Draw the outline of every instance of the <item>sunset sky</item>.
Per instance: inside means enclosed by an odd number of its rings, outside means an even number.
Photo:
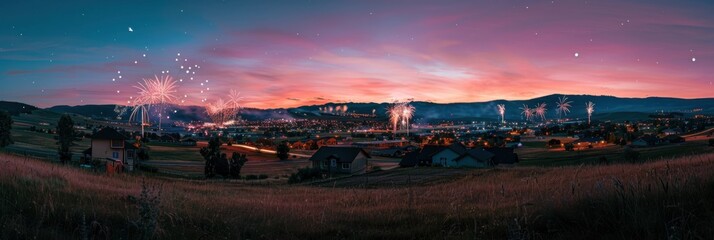
[[[133,86],[143,78],[165,75],[181,80],[178,95],[183,104],[194,105],[227,97],[231,89],[239,90],[244,98],[243,106],[263,108],[286,107],[345,101],[376,102],[410,99],[443,103],[485,101],[497,99],[526,99],[555,93],[609,95],[628,97],[660,96],[690,98],[714,97],[714,1],[606,0],[577,1],[320,1],[278,1],[117,1],[110,3],[103,1],[6,1],[0,5],[0,100],[18,101],[45,107],[56,105],[125,104],[138,92]]]

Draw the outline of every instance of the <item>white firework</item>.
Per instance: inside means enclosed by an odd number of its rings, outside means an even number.
[[[504,123],[505,123],[505,113],[506,109],[505,104],[498,104],[497,106],[498,112],[501,118],[501,122]]]
[[[524,106],[520,108],[518,108],[522,110],[522,113],[521,113],[525,118],[527,121],[531,121],[533,117],[534,113],[534,110],[530,108],[530,107],[525,104],[522,105]]]
[[[416,108],[408,103],[403,103],[400,108],[401,112],[401,118],[403,119],[403,123],[406,127],[407,132],[407,136],[409,135],[410,125],[410,120],[411,120],[413,116]]]
[[[535,115],[541,119],[543,121],[547,120],[546,119],[546,111],[547,113],[546,103],[541,103],[537,105],[537,106],[534,110]]]
[[[586,104],[586,109],[588,116],[588,124],[592,123],[591,122],[591,118],[593,111],[594,113],[594,108],[595,104],[593,102],[589,102],[587,103]]]
[[[556,102],[556,110],[559,115],[559,119],[562,119],[562,115],[568,115],[566,114],[570,112],[569,108],[570,109],[572,101],[568,101],[568,98],[566,96],[560,97],[559,98],[558,102]]]

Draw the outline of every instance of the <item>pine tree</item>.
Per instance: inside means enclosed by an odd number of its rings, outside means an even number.
[[[289,158],[289,154],[290,148],[287,143],[288,142],[283,141],[282,143],[277,146],[276,153],[277,157],[281,160],[285,160]]]
[[[61,163],[71,160],[72,156],[70,149],[76,137],[74,129],[74,123],[69,115],[63,115],[60,119],[58,123],[57,129],[59,149],[58,150],[59,155]]]
[[[8,113],[4,111],[0,111],[0,148],[3,148],[9,145],[14,143],[11,136],[11,130],[13,122],[11,117]]]

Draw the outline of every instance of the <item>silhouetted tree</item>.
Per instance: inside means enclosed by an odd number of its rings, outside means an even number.
[[[57,126],[58,141],[59,147],[58,152],[60,160],[63,164],[67,161],[71,160],[72,154],[70,148],[76,139],[74,128],[74,123],[71,117],[65,114],[60,119]]]
[[[229,168],[230,166],[229,173],[231,178],[236,178],[234,179],[240,178],[240,173],[242,168],[247,161],[247,159],[245,154],[239,154],[236,152],[234,152],[229,162]]]
[[[215,176],[216,172],[216,164],[220,159],[221,155],[220,150],[220,144],[221,146],[220,140],[216,137],[212,137],[208,143],[208,147],[204,147],[200,149],[200,153],[204,158],[206,162],[205,165],[204,173],[207,178],[211,178]]]
[[[277,157],[281,160],[285,160],[289,158],[289,154],[290,148],[285,140],[277,146],[276,153]]]
[[[137,136],[134,141],[133,146],[137,148],[136,154],[136,158],[140,161],[144,161],[149,159],[149,150],[148,146],[146,146],[139,136]]]
[[[0,111],[0,148],[3,148],[9,145],[14,143],[11,136],[11,130],[13,122],[11,117],[10,114],[4,111]]]

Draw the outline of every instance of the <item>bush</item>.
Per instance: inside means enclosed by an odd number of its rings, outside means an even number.
[[[285,160],[289,158],[289,154],[290,148],[287,143],[288,142],[284,141],[282,143],[278,145],[276,149],[276,153],[277,157],[281,160]]]
[[[258,178],[258,176],[256,175],[247,175],[245,178],[245,180],[257,180]]]
[[[637,162],[639,159],[640,153],[631,148],[626,148],[624,152],[624,157],[626,161],[629,161],[633,163]]]
[[[267,179],[268,177],[268,175],[264,174],[260,174],[258,177],[258,179],[263,180],[263,179]]]
[[[309,180],[318,179],[322,179],[323,177],[321,170],[318,168],[313,168],[308,167],[300,169],[299,168],[298,172],[291,174],[288,180],[288,183],[298,183]]]

